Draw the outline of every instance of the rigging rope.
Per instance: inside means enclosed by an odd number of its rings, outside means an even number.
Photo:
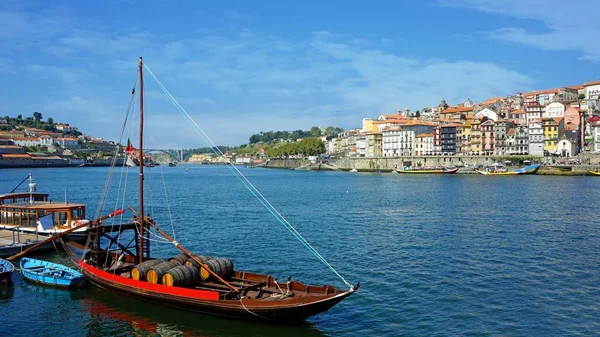
[[[116,162],[120,148],[117,146],[115,149],[109,170],[100,198],[96,211],[95,219],[100,218],[100,214],[103,213],[105,204],[109,191],[113,173],[114,173],[115,167]],[[130,99],[128,103],[123,124],[121,130],[119,139],[118,144],[121,144],[123,135],[126,127],[128,118],[134,106],[135,90],[138,80],[136,79],[132,90],[130,95]],[[85,246],[89,248],[90,242],[90,238],[89,235]],[[112,218],[111,229],[114,225],[114,222],[116,219]],[[119,185],[121,184],[122,180],[121,178]],[[121,213],[121,220],[123,215]],[[121,176],[122,179],[123,172]],[[109,257],[107,255],[106,259]]]
[[[172,231],[173,239],[176,240],[176,237],[174,224],[172,214],[168,197],[166,182],[165,182],[163,169],[162,166],[160,168],[163,185],[165,195],[165,199],[168,213],[172,229]]]
[[[243,174],[234,164],[226,165],[230,170],[261,204],[293,235],[319,260],[344,282],[348,286],[353,286],[341,276],[333,266],[298,232],[292,225],[260,192]],[[219,156],[225,157],[225,155],[179,103],[164,86],[160,80],[153,73],[145,63],[144,66],[154,80],[175,106],[184,116],[196,132],[211,148],[214,153]]]

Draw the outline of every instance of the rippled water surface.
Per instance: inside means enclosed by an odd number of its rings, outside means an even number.
[[[12,286],[0,286],[0,336],[179,336],[440,336],[457,335],[480,336],[533,336],[598,335],[600,331],[600,239],[600,178],[531,176],[511,177],[460,176],[417,176],[255,169],[240,169],[350,283],[361,282],[359,291],[326,313],[310,319],[305,325],[285,326],[251,323],[198,315],[140,301],[91,287],[68,292],[26,284],[18,273]],[[178,167],[154,167],[147,176],[147,189],[156,192],[146,197],[148,208],[168,234],[175,230],[178,241],[195,252],[232,257],[237,269],[257,271],[318,284],[327,283],[344,288],[343,282],[324,266],[271,217],[225,166]],[[79,168],[32,170],[40,192],[49,192],[53,199],[87,203],[89,219],[95,215],[108,168]],[[136,172],[132,169],[126,179],[115,173],[106,207],[98,213],[105,214],[116,208],[135,204]],[[0,191],[7,192],[26,176],[29,170],[0,170]],[[152,254],[168,256],[176,252],[156,238]],[[115,200],[117,186],[126,187],[130,200],[124,204]],[[45,254],[41,258],[68,263],[64,255]]]

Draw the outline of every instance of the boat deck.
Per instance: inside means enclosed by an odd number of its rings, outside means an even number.
[[[38,235],[31,233],[25,233],[13,231],[12,230],[0,229],[0,257],[5,257],[13,255],[26,249],[47,238],[46,236]],[[54,248],[53,242],[49,242],[37,248],[33,251],[39,251]]]

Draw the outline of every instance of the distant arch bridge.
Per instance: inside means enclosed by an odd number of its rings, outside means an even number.
[[[162,153],[167,155],[172,159],[177,162],[183,162],[185,158],[187,158],[189,152],[183,149],[144,149],[143,153],[147,154],[151,154]]]

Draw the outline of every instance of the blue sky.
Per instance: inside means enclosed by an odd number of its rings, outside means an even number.
[[[407,107],[413,110],[436,105],[443,97],[452,105],[470,97],[475,102],[516,92],[579,84],[600,78],[600,20],[600,1],[521,0],[343,1],[116,1],[22,1],[4,0],[0,6],[0,116],[22,114],[28,117],[35,111],[79,127],[86,134],[117,140],[129,93],[135,80],[137,58],[143,55],[146,63],[217,144],[236,145],[247,142],[249,136],[260,131],[306,129],[315,126],[359,127],[363,117],[372,117]],[[148,146],[167,148],[205,146],[148,77],[147,82]]]

